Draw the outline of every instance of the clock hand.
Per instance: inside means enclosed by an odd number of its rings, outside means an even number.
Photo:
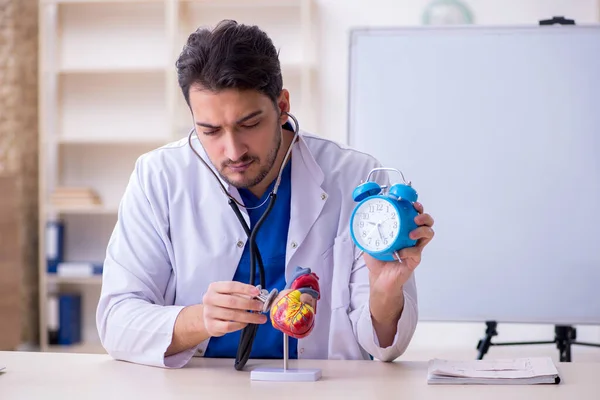
[[[372,234],[378,227],[376,224],[375,226],[366,236],[366,237],[370,237]]]
[[[377,227],[378,233],[381,240],[383,241],[383,236],[380,229],[380,224],[378,224]]]

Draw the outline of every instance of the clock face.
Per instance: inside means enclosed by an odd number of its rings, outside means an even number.
[[[368,251],[373,252],[378,252],[384,250],[388,247],[393,244],[399,232],[399,220],[396,208],[388,201],[381,198],[374,198],[368,200],[361,204],[354,215],[353,224],[354,237],[361,246]]]

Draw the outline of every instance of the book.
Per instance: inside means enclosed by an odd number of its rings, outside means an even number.
[[[560,377],[555,365],[550,357],[535,357],[527,358],[487,360],[457,361],[438,359],[429,360],[427,380],[427,384],[467,384],[500,385],[543,384],[560,384]]]

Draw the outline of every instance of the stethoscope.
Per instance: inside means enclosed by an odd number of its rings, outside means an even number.
[[[228,199],[228,203],[238,219],[249,239],[250,253],[250,280],[249,284],[255,285],[255,274],[256,264],[258,264],[260,284],[260,288],[266,287],[264,267],[260,252],[256,244],[256,236],[258,231],[273,207],[277,196],[277,192],[279,188],[283,171],[291,154],[291,151],[296,141],[299,134],[299,125],[297,119],[291,114],[287,112],[282,112],[291,118],[294,122],[294,137],[286,153],[273,189],[268,197],[260,205],[250,208],[239,202],[229,193],[215,172],[200,155],[196,150],[192,144],[192,135],[197,131],[192,127],[188,136],[188,142],[191,148],[197,156],[213,175],[219,184],[222,191]],[[258,327],[256,324],[248,324],[242,331],[235,362],[235,370],[242,370],[249,359],[255,337]],[[242,215],[238,206],[244,207],[249,210],[259,208],[263,206],[268,199],[269,202],[267,208],[252,230],[250,228]],[[266,302],[267,298],[271,301],[276,293],[275,289],[269,296],[265,296],[263,289],[263,297],[260,299]]]

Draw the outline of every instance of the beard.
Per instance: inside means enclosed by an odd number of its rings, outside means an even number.
[[[257,156],[246,154],[240,159],[233,161],[230,160],[222,163],[219,173],[223,180],[229,184],[237,188],[244,189],[250,188],[262,182],[272,169],[278,154],[282,140],[282,135],[281,128],[277,123],[271,149],[263,161]],[[250,163],[248,162],[253,162],[249,169],[250,169],[258,165],[259,171],[253,174],[248,170],[244,172],[241,179],[237,180],[230,179],[225,172],[230,164]]]

